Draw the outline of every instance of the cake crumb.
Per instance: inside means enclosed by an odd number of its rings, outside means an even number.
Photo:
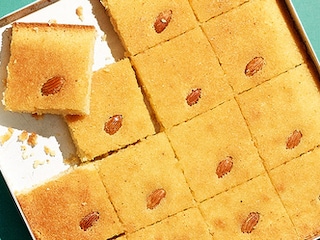
[[[83,13],[83,8],[84,7],[80,6],[76,8],[76,13],[80,20],[83,21],[84,20]]]
[[[46,155],[50,155],[52,157],[56,156],[55,155],[55,151],[46,146],[44,146],[44,151]]]
[[[35,160],[33,164],[33,168],[35,169],[41,165],[44,165],[45,163],[45,161],[41,160]]]
[[[4,135],[0,136],[0,141],[1,145],[2,145],[10,139],[14,131],[13,128],[8,128],[8,130]]]
[[[56,24],[57,22],[58,21],[54,19],[50,19],[48,22],[48,25],[51,26],[52,24]]]
[[[23,160],[26,160],[28,157],[28,155],[26,151],[27,150],[27,146],[23,145],[21,145],[21,148],[20,146],[22,152],[21,156]]]
[[[25,151],[23,151],[21,156],[23,160],[25,160],[29,158],[29,156],[27,152]]]
[[[28,132],[24,130],[23,130],[19,136],[18,135],[18,140],[19,142],[23,142],[23,141],[27,140],[28,136]]]
[[[27,142],[30,146],[35,147],[37,143],[37,134],[33,132],[29,135]]]

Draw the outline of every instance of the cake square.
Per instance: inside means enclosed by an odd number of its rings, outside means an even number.
[[[319,217],[320,211],[319,185],[320,181],[320,174],[319,172],[320,164],[319,160],[320,156],[320,150],[317,148],[310,152],[309,152],[297,158],[270,171],[270,177],[275,187],[278,192],[283,203],[301,239],[313,239],[312,237],[320,236],[320,221]]]
[[[10,48],[10,59],[7,68],[8,73],[6,83],[6,88],[3,101],[7,110],[19,112],[27,112],[40,114],[44,113],[63,114],[75,114],[84,115],[89,113],[91,80],[96,31],[93,26],[72,25],[60,24],[30,23],[14,23],[12,27],[12,38]]]
[[[154,239],[175,239],[192,240],[196,239],[207,240],[212,240],[212,236],[210,234],[202,216],[200,212],[197,208],[191,208],[182,212],[178,213],[150,226],[128,235],[127,240]]]
[[[153,224],[194,205],[194,200],[168,140],[164,133],[159,133],[125,149],[121,150],[115,154],[111,155],[100,161],[96,162],[102,180],[121,221],[125,228],[126,232],[131,233],[147,226]]]
[[[202,201],[250,179],[264,172],[264,168],[262,162],[254,145],[247,127],[235,99],[221,105],[216,108],[196,117],[189,121],[181,124],[167,131],[168,136],[186,177],[188,183],[197,201]],[[231,164],[229,172],[224,170]],[[217,172],[219,166],[226,166]]]
[[[208,41],[199,27],[186,33],[178,37],[132,57],[132,62],[140,82],[146,93],[158,119],[165,129],[190,119],[195,116],[212,108],[229,99],[233,96],[232,90],[224,76],[224,72],[220,66],[219,62]]]
[[[320,119],[320,112],[319,108],[320,104],[319,85],[317,76],[315,72],[305,64],[303,64],[259,86],[236,97],[238,101],[243,114],[247,122],[257,147],[267,169],[271,169],[302,154],[319,145],[320,131],[319,123]]]
[[[253,87],[302,63],[304,60],[300,49],[303,49],[301,42],[290,23],[285,18],[290,18],[279,1],[269,0],[252,0],[226,13],[216,17],[203,24],[203,28],[219,59],[228,77],[230,83],[237,93],[242,92]]]
[[[204,22],[216,16],[224,13],[248,1],[249,0],[235,0],[229,1],[213,0],[215,1],[209,0],[190,0],[190,3],[194,11],[197,18],[200,22]]]
[[[27,192],[19,193],[17,196],[18,201],[29,224],[36,239],[108,239],[124,232],[124,231],[109,199],[98,173],[93,164],[88,164],[74,169]],[[91,215],[91,220],[88,220],[87,224],[83,223],[85,218],[90,218]]]
[[[87,161],[121,148],[136,142],[141,139],[155,132],[154,126],[148,110],[145,104],[141,90],[138,85],[134,72],[128,59],[124,59],[99,70],[93,73],[92,80],[91,107],[90,115],[84,116],[74,116],[70,115],[65,118],[77,149],[78,155],[82,161]]]
[[[210,229],[212,235],[217,239],[297,239],[296,231],[269,178],[266,173],[246,182],[201,203],[200,209]]]
[[[130,2],[123,0],[101,0],[111,18],[111,22],[113,23],[115,29],[118,33],[121,40],[128,55],[134,55],[158,44],[158,43],[166,41],[179,35],[197,26],[197,21],[189,4],[188,0],[173,0],[151,1],[147,1],[145,0]]]

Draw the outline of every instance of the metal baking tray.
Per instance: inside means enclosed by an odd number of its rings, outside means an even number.
[[[95,48],[95,62],[92,70],[96,70],[107,64],[113,63],[118,59],[122,58],[122,51],[119,40],[115,34],[103,7],[98,1],[84,0],[25,0],[24,4],[17,6],[8,12],[1,11],[1,5],[10,2],[7,0],[0,0],[0,32],[2,37],[1,52],[7,51],[8,54],[1,54],[0,76],[1,80],[5,78],[5,64],[9,55],[8,45],[9,41],[7,30],[10,26],[10,23],[16,20],[28,22],[36,21],[47,22],[54,20],[59,23],[82,24],[94,25],[98,32],[97,40]],[[320,74],[320,64],[319,60],[320,56],[320,19],[320,5],[319,0],[285,0],[300,33],[309,51],[311,57]],[[45,136],[53,134],[58,136],[58,140],[61,146],[68,146],[60,151],[65,155],[69,154],[68,150],[72,144],[69,136],[61,135],[61,128],[66,129],[65,123],[54,115],[39,121],[33,118],[28,114],[23,114],[13,115],[0,109],[0,125],[33,131]],[[31,239],[33,238],[29,227],[23,216],[23,214],[17,203],[9,183],[6,195],[8,208],[17,208],[15,212],[11,211],[12,214],[16,214],[24,222]],[[84,17],[82,21],[76,14],[76,7],[82,6],[84,10]],[[309,1],[318,2],[318,8],[313,7],[314,14],[310,14],[310,6],[306,9]],[[49,124],[51,126],[50,133],[41,126]],[[0,173],[0,180],[4,178],[7,183],[10,181]],[[0,230],[0,240],[6,240],[5,236],[1,236]],[[21,232],[21,229],[16,229],[16,227],[12,227],[13,231],[15,229]],[[27,239],[27,232],[23,239]],[[119,49],[115,53],[113,49]],[[303,13],[307,10],[308,14]],[[52,3],[56,3],[49,6],[47,6]],[[109,45],[115,44],[114,47]]]
[[[18,19],[38,10],[58,1],[60,0],[16,0],[14,1],[0,1],[0,27],[2,27]]]
[[[320,13],[320,0],[303,0],[305,1],[297,0],[285,0],[292,17],[299,32],[309,52],[309,54],[313,61],[320,75]]]

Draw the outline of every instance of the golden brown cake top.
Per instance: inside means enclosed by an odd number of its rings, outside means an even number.
[[[91,85],[91,78],[96,31],[93,26],[70,25],[64,24],[24,23],[14,23],[12,29],[12,38],[10,48],[11,54],[7,70],[8,74],[6,82],[6,88],[4,96],[4,103],[7,110],[22,112],[68,114],[89,114],[89,97]]]
[[[52,180],[26,193],[19,194],[17,198],[22,208],[30,226],[35,236],[39,239],[105,239],[110,238],[123,232],[122,228],[115,212],[109,200],[99,176],[93,165],[87,165],[78,168]]]

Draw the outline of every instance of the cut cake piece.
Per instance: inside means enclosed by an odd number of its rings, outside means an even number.
[[[128,235],[127,240],[154,239],[175,239],[192,240],[196,239],[207,240],[212,240],[212,236],[210,234],[202,216],[200,212],[197,208],[191,208],[186,210],[175,215],[169,217],[153,225],[140,230]]]
[[[92,80],[91,107],[90,114],[86,116],[75,116],[69,115],[65,118],[77,149],[78,156],[84,161],[91,160],[98,156],[104,155],[111,151],[117,150],[155,133],[153,122],[144,101],[142,93],[137,83],[134,72],[128,59],[124,59],[99,70],[93,73]]]
[[[188,120],[197,115],[210,109],[231,98],[233,93],[225,77],[222,69],[215,54],[212,49],[207,39],[199,27],[178,37],[132,57],[132,63],[136,71],[139,80],[162,126],[166,129]]]
[[[298,239],[297,234],[289,217],[267,174],[263,174],[231,189],[201,203],[200,209],[210,229],[212,235],[217,239],[255,239],[259,240],[276,239]]]
[[[202,0],[190,0],[190,3],[195,13],[195,14],[200,22],[204,22],[216,16],[226,12],[248,1],[249,0],[242,0],[222,1]]]
[[[145,227],[153,224],[194,205],[194,201],[183,174],[168,140],[164,133],[159,133],[125,149],[120,150],[116,153],[111,155],[100,161],[95,162],[106,189],[122,223],[124,225],[126,232],[131,233]]]
[[[320,171],[319,173],[320,165],[320,149],[316,148],[311,152],[309,152],[297,158],[270,171],[270,177],[294,225],[301,239],[316,239],[315,237],[320,235],[320,221],[319,217],[320,211],[320,194],[319,190],[320,178]]]
[[[93,26],[35,23],[14,23],[12,27],[12,37],[10,49],[11,54],[7,69],[8,73],[3,101],[7,110],[21,112],[27,112],[41,114],[45,113],[62,114],[77,114],[81,115],[88,114],[90,109],[90,91],[93,59],[96,31]]]
[[[197,201],[202,201],[250,179],[264,172],[264,167],[252,140],[248,129],[235,100],[232,100],[221,105],[216,108],[198,116],[167,131],[168,136],[179,161],[186,177],[188,183]]]
[[[88,164],[76,168],[69,172],[64,173],[60,176],[35,188],[30,191],[19,193],[17,197],[19,203],[29,224],[36,239],[108,239],[124,232],[99,176],[93,164]]]
[[[320,99],[318,78],[315,71],[307,65],[303,64],[291,70],[236,97],[253,137],[259,152],[267,169],[271,169],[302,154],[319,145],[320,131],[319,125],[320,117]]]
[[[252,0],[226,13],[216,17],[203,24],[203,28],[209,39],[235,92],[239,93],[251,88],[300,64],[304,61],[302,52],[303,46],[300,40],[290,24],[286,19],[285,7],[279,6],[280,2],[272,0]]]
[[[101,0],[102,3],[106,8],[110,16],[115,29],[118,33],[128,55],[134,55],[156,45],[161,42],[168,40],[181,34],[197,26],[197,21],[189,4],[188,0],[173,0],[151,1],[146,1],[146,0],[130,2],[121,0]]]

